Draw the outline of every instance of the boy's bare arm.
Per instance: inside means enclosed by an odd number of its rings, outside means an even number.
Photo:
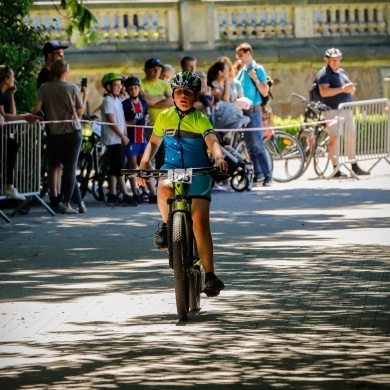
[[[215,162],[215,164],[221,171],[226,172],[228,171],[228,165],[226,161],[224,159],[222,150],[219,142],[217,138],[215,133],[210,133],[205,137],[205,141],[207,146],[214,158]]]

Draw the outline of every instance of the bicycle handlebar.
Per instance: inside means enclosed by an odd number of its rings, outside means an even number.
[[[145,179],[154,178],[158,178],[163,176],[167,174],[168,170],[161,170],[153,169],[149,170],[137,169],[121,169],[121,173],[129,177],[137,177]],[[224,175],[229,176],[229,174],[223,172],[216,166],[211,167],[204,167],[192,168],[193,176],[209,175],[211,177],[218,175],[220,177]]]
[[[309,103],[309,100],[303,96],[296,93],[291,93],[292,96],[299,98],[302,102]]]
[[[301,95],[294,93],[291,94],[291,95],[298,98],[303,102],[307,104],[307,109],[316,110],[320,111],[321,112],[329,110],[331,110],[331,108],[325,104],[319,101],[309,101],[308,99]]]

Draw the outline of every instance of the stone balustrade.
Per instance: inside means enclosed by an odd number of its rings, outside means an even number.
[[[310,3],[295,5],[290,0],[275,1],[275,5],[265,5],[255,1],[202,1],[180,0],[154,2],[146,0],[107,1],[103,2],[85,0],[84,3],[91,9],[98,21],[95,27],[99,34],[102,42],[156,42],[176,44],[183,49],[213,49],[227,41],[240,40],[258,40],[296,38],[308,38],[342,36],[353,36],[390,35],[390,6],[387,0],[373,3],[328,3],[320,1],[315,4]],[[68,40],[65,32],[66,20],[53,6],[51,2],[37,1],[30,13],[29,23],[36,26],[44,26],[49,30],[52,37],[64,41]],[[78,39],[76,35],[69,40],[73,43]]]

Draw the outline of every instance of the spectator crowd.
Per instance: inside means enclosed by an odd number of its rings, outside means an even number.
[[[235,50],[236,57],[233,62],[228,56],[222,56],[205,72],[197,72],[197,58],[188,55],[181,59],[178,73],[171,64],[163,64],[159,58],[151,58],[146,61],[143,68],[145,76],[141,79],[133,75],[123,75],[113,71],[104,75],[102,82],[104,93],[100,109],[102,126],[101,139],[105,146],[109,163],[107,205],[136,206],[141,203],[157,203],[156,184],[151,181],[142,187],[135,179],[130,179],[129,188],[120,170],[126,167],[134,169],[138,167],[153,132],[153,127],[161,113],[177,105],[174,100],[171,80],[187,71],[200,77],[201,87],[194,104],[218,131],[217,136],[220,143],[232,142],[234,132],[246,127],[251,130],[243,132],[247,151],[254,170],[254,182],[265,187],[273,186],[272,167],[263,141],[264,135],[262,127],[272,126],[272,110],[270,106],[272,79],[261,64],[256,62],[254,50],[249,43],[240,43]],[[88,95],[88,88],[86,80],[81,86],[69,82],[70,66],[64,58],[67,47],[54,39],[43,46],[44,65],[37,79],[38,91],[35,104],[30,113],[18,115],[15,105],[14,96],[17,90],[12,69],[4,65],[0,67],[0,126],[9,121],[24,119],[31,123],[38,120],[63,122],[46,124],[48,160],[47,171],[50,205],[55,211],[65,214],[86,213],[87,209],[82,199],[76,177],[77,162],[82,142],[82,128],[78,121],[85,112]],[[319,76],[321,94],[327,99],[341,101],[345,98],[349,101],[356,88],[346,77],[345,71],[339,69],[341,54],[337,49],[331,49],[332,57],[326,56],[326,67],[320,71],[328,76]],[[5,161],[7,168],[7,196],[20,201],[25,199],[13,185],[15,161],[19,146],[14,140],[5,138],[7,154]],[[153,158],[153,166],[158,169],[166,163],[164,141]],[[343,85],[338,85],[338,72],[347,80]],[[215,184],[214,190],[225,190],[224,182]],[[355,165],[354,171],[358,174],[368,174]],[[327,115],[335,115],[334,111]]]

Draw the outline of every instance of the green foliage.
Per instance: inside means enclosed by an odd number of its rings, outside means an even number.
[[[71,37],[74,31],[78,31],[79,34],[75,46],[79,48],[86,45],[91,42],[98,42],[99,40],[98,34],[93,30],[93,25],[97,23],[97,20],[94,16],[83,4],[83,0],[61,0],[60,5],[62,9],[67,11],[69,16],[67,17],[68,23],[65,30],[68,37]]]
[[[274,126],[281,126],[284,128],[280,129],[292,135],[295,135],[297,131],[298,132],[300,123],[303,123],[304,120],[302,114],[300,117],[296,118],[291,118],[290,116],[286,118],[282,118],[275,115],[273,117]]]
[[[42,48],[45,42],[49,40],[49,31],[43,26],[38,28],[28,25],[25,21],[29,13],[29,9],[34,5],[34,0],[9,0],[0,2],[0,64],[8,65],[14,70],[16,83],[18,89],[15,95],[16,105],[18,112],[24,112],[30,109],[35,103],[37,76],[43,65],[43,61]],[[79,37],[76,46],[80,47],[92,41],[97,42],[99,37],[92,29],[92,25],[97,22],[95,18],[89,10],[85,8],[82,1],[74,0],[61,0],[60,7],[69,14],[68,21],[66,28],[66,33],[70,37],[74,31],[78,31]],[[58,9],[54,3],[52,5]]]
[[[17,108],[19,112],[23,112],[29,109],[34,103],[36,91],[36,78],[42,63],[42,46],[47,37],[45,32],[33,28],[24,22],[24,18],[28,15],[28,8],[33,4],[33,0],[13,0],[2,4],[0,8],[0,43],[0,64],[8,65],[14,70],[16,82],[18,90],[15,96]]]

